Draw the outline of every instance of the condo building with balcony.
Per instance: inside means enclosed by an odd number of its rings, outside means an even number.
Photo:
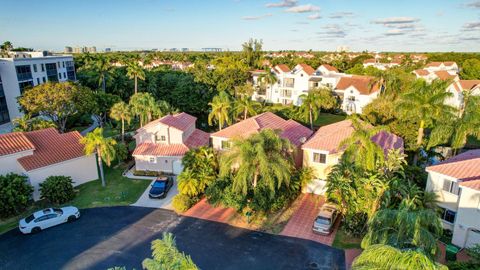
[[[19,104],[17,103],[17,99],[27,88],[36,86],[48,82],[53,82],[76,81],[76,76],[74,62],[72,56],[65,55],[57,56],[48,55],[44,52],[16,52],[8,58],[0,58],[0,125],[7,123],[16,118],[22,117],[23,115],[19,108]]]

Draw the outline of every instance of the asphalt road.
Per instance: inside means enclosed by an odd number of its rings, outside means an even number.
[[[289,237],[268,234],[232,227],[226,224],[179,216],[170,210],[135,207],[88,208],[82,211],[82,216],[78,221],[51,228],[34,235],[22,235],[17,229],[0,235],[0,269],[107,269],[114,266],[126,266],[128,270],[135,268],[140,270],[142,260],[151,255],[150,246],[151,241],[161,237],[162,232],[169,231],[175,235],[179,249],[190,255],[195,263],[203,270],[220,270],[240,269],[244,270],[265,269],[344,269],[344,252],[315,242]]]

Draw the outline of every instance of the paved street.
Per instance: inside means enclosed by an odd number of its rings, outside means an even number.
[[[312,241],[282,236],[271,235],[238,228],[221,223],[187,217],[181,217],[169,210],[137,207],[90,208],[82,211],[82,217],[78,221],[52,228],[35,235],[23,235],[14,230],[0,236],[0,269],[105,269],[115,266],[126,266],[129,270],[133,268],[140,269],[143,258],[150,256],[150,241],[161,237],[162,232],[169,231],[176,236],[179,249],[189,254],[201,269],[344,269],[344,252]]]

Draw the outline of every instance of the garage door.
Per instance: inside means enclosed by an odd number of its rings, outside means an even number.
[[[472,247],[477,244],[480,244],[480,230],[474,229],[468,231],[467,236],[466,246],[464,247]]]
[[[181,173],[183,170],[183,166],[181,162],[181,160],[176,160],[174,161],[173,162],[173,174],[177,175]]]
[[[312,193],[317,195],[321,195],[325,194],[326,190],[326,182],[325,180],[315,179],[308,184],[307,185],[305,190],[303,191],[307,193]]]

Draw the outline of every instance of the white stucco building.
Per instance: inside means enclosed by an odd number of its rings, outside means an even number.
[[[452,95],[445,100],[445,103],[458,109],[463,108],[464,104],[464,96],[467,92],[469,95],[480,96],[480,80],[458,80],[453,82],[447,87],[446,91],[451,93]]]
[[[98,179],[97,165],[95,155],[84,155],[84,146],[79,142],[81,135],[77,131],[61,134],[55,128],[50,128],[41,130],[29,132],[15,132],[0,135],[0,175],[11,173],[22,174],[28,176],[29,182],[34,188],[33,198],[37,201],[40,197],[39,186],[48,176],[70,176],[74,182],[75,186],[82,184],[89,181]]]
[[[480,150],[470,150],[438,164],[426,168],[428,175],[426,190],[434,192],[438,195],[437,201],[438,206],[442,209],[441,217],[444,228],[453,231],[452,243],[460,247],[469,247],[480,243]]]
[[[361,114],[364,107],[370,103],[379,96],[383,86],[378,82],[373,82],[374,78],[369,76],[361,76],[353,75],[355,76],[342,77],[334,88],[333,90],[340,100],[342,110],[348,114],[352,114],[356,113]]]
[[[200,130],[195,128],[196,118],[186,113],[180,113],[173,115],[168,115],[151,122],[137,130],[135,137],[137,146],[133,153],[135,160],[135,169],[139,171],[152,171],[179,174],[183,169],[181,159],[189,149],[198,147],[208,145],[209,141],[209,134]]]
[[[49,56],[42,52],[11,52],[8,58],[0,58],[0,76],[1,80],[0,93],[0,124],[4,124],[16,118],[22,117],[17,101],[17,97],[19,97],[27,87],[32,87],[50,81],[54,82],[75,81],[76,77],[73,58],[72,56]],[[2,87],[3,89],[3,97],[2,94]]]

